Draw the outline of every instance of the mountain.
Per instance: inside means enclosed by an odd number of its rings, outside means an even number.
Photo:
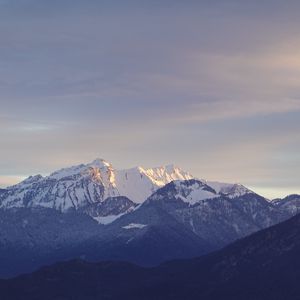
[[[291,217],[293,214],[276,207],[264,198],[255,193],[245,189],[243,193],[240,193],[241,186],[236,186],[238,191],[231,189],[232,193],[228,196],[227,194],[219,194],[206,184],[198,180],[193,179],[186,181],[176,181],[167,185],[148,198],[144,205],[155,205],[169,212],[176,220],[184,225],[216,248],[221,247],[235,240],[267,227],[271,226]]]
[[[56,264],[52,266],[45,267],[34,273],[6,281],[0,280],[0,295],[2,300],[37,299],[140,299],[146,300],[155,299],[201,299],[205,300],[224,299],[238,300],[299,299],[300,289],[299,285],[300,267],[300,216],[298,215],[289,220],[244,238],[215,253],[195,259],[174,261],[166,263],[154,268],[144,268],[124,262],[112,262],[90,263],[79,260],[75,260]]]
[[[123,170],[119,171],[115,170],[111,164],[101,159],[96,159],[92,163],[75,166],[57,171],[46,177],[40,175],[32,176],[18,184],[8,188],[0,194],[0,208],[8,209],[14,207],[40,207],[53,208],[63,212],[73,210],[84,211],[90,213],[94,217],[108,216],[106,212],[102,212],[100,208],[108,207],[103,202],[109,199],[110,207],[113,203],[115,208],[111,208],[114,217],[132,210],[137,203],[141,203],[154,192],[159,188],[173,180],[181,180],[192,179],[191,175],[174,166],[146,169],[140,167],[127,170]],[[115,197],[119,197],[118,201],[110,200]],[[125,197],[128,199],[124,207]],[[126,207],[127,211],[123,209]]]
[[[0,278],[14,276],[23,272],[30,272],[45,264],[53,263],[62,260],[79,257],[89,250],[90,241],[99,240],[103,227],[87,215],[71,212],[67,214],[52,209],[42,208],[14,208],[7,210],[0,210]]]
[[[112,222],[121,216],[125,214],[129,213],[135,209],[138,205],[126,197],[122,196],[118,196],[114,197],[110,197],[100,202],[96,202],[89,205],[84,209],[80,210],[92,217],[100,223],[105,225]]]
[[[39,175],[30,177],[19,184],[5,189],[0,195],[0,263],[2,267],[0,277],[6,277],[32,271],[44,264],[61,260],[83,257],[88,261],[115,260],[129,261],[145,266],[154,266],[167,260],[196,257],[221,248],[236,240],[290,218],[297,212],[287,208],[288,206],[269,201],[254,192],[239,184],[227,184],[196,179],[178,168],[171,166],[149,169],[138,168],[120,171],[115,170],[112,165],[102,160],[96,160],[92,163],[59,170],[46,177]],[[295,201],[289,197],[286,202]],[[32,257],[38,258],[32,262]],[[147,198],[141,200],[142,195]]]
[[[102,236],[101,248],[92,256],[92,260],[96,261],[103,260],[116,260],[129,261],[146,266],[152,266],[164,261],[176,258],[180,258],[195,257],[209,252],[215,249],[215,245],[211,244],[208,240],[200,236],[174,217],[171,213],[155,204],[144,203],[132,212],[121,217],[104,228]]]
[[[137,207],[130,213],[124,215],[105,227],[102,234],[104,241],[101,249],[92,260],[118,260],[134,262],[140,265],[149,266],[156,265],[164,261],[179,258],[188,258],[202,255],[220,248],[234,241],[250,234],[278,223],[291,217],[293,214],[275,206],[264,198],[250,191],[242,196],[232,197],[219,194],[205,183],[199,180],[192,179],[184,181],[173,181],[157,191],[152,195],[141,205]]]
[[[59,170],[45,177],[39,175],[31,176],[20,183],[0,191],[0,208],[7,209],[18,207],[39,207],[52,208],[62,212],[66,212],[74,210],[86,213],[93,217],[100,223],[106,224],[111,222],[123,215],[132,211],[160,188],[173,181],[195,179],[192,175],[172,165],[161,167],[147,169],[140,167],[124,170],[117,170],[109,163],[101,159],[97,159],[92,162]],[[212,182],[201,180],[206,186],[208,190],[198,199],[196,194],[197,200],[206,198],[213,198],[217,196],[225,196],[231,198],[244,195],[252,192],[243,186],[238,184],[231,184]]]
[[[25,272],[30,272],[42,265],[60,260],[83,257],[89,261],[112,260],[124,260],[147,266],[153,266],[168,260],[200,256],[220,248],[235,240],[288,218],[291,214],[281,210],[265,199],[254,193],[249,191],[242,196],[232,197],[235,192],[228,196],[218,193],[204,182],[192,179],[183,181],[173,181],[158,190],[139,206],[124,196],[110,197],[101,202],[94,203],[87,207],[90,211],[69,210],[66,214],[55,209],[40,207],[20,207],[0,209],[0,262],[2,267],[0,271],[0,277],[8,277]],[[107,226],[99,225],[89,215],[107,222]],[[112,222],[114,215],[120,212],[121,207],[124,214]]]
[[[145,201],[150,195],[160,188],[169,183],[175,180],[186,180],[194,178],[191,174],[173,165],[167,165],[169,166],[159,167],[147,169],[140,167],[124,170],[117,171],[116,176],[116,185],[120,194],[127,197],[133,201],[137,203],[141,203]]]
[[[15,208],[7,210],[0,210],[0,278],[6,278],[33,271],[46,264],[77,258],[83,258],[89,261],[98,261],[107,259],[116,260],[129,260],[143,265],[152,266],[164,261],[177,258],[195,257],[213,250],[214,248],[167,213],[158,208],[150,206],[146,209],[134,211],[143,219],[143,223],[137,223],[137,214],[132,215],[133,221],[129,223],[127,217],[124,224],[115,222],[107,226],[101,225],[87,215],[76,212],[63,213],[53,209],[45,208]]]
[[[191,174],[172,165],[162,167],[146,169],[140,167],[124,170],[115,170],[111,164],[101,159],[97,159],[92,162],[59,170],[45,177],[39,175],[31,176],[18,184],[4,189],[0,189],[0,208],[7,209],[18,207],[39,207],[52,208],[62,212],[66,212],[74,210],[87,213],[101,221],[101,217],[117,216],[122,215],[133,210],[137,205],[143,203],[148,197],[167,184],[173,181],[183,181],[195,179]],[[245,187],[239,184],[232,184],[206,181],[197,179],[201,184],[205,185],[205,189],[199,194],[191,195],[195,201],[223,196],[230,198],[234,198],[248,194],[255,194]],[[192,198],[188,201],[192,204]],[[111,213],[107,213],[107,208]]]
[[[294,194],[293,194],[281,199],[276,199],[272,201],[273,204],[282,209],[288,211],[293,214],[298,214],[296,213],[300,212],[300,195]]]

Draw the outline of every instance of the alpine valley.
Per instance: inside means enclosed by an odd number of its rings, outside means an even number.
[[[219,249],[236,240],[286,220],[297,214],[300,204],[300,195],[291,195],[284,199],[268,200],[243,186],[244,185],[213,182],[199,179],[173,165],[148,169],[140,167],[124,170],[117,170],[109,163],[101,159],[96,159],[91,163],[75,166],[57,171],[46,177],[40,175],[32,176],[16,185],[0,190],[0,276],[4,278],[35,270],[43,265],[76,258],[82,258],[88,261],[113,260],[124,260],[144,266],[153,266],[168,260],[183,258],[193,258]]]

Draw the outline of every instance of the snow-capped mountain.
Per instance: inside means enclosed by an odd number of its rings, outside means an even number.
[[[140,167],[124,170],[117,170],[109,163],[101,159],[97,159],[92,162],[87,164],[83,164],[59,170],[45,177],[38,175],[30,177],[20,183],[10,187],[0,194],[0,208],[25,207],[37,207],[52,208],[64,212],[72,210],[76,210],[85,212],[96,218],[100,222],[108,223],[114,220],[115,218],[131,211],[139,204],[142,203],[150,196],[160,188],[173,181],[182,181],[194,179],[192,175],[172,165],[148,169]],[[187,199],[191,204],[195,201],[216,197],[223,195],[234,198],[234,197],[249,193],[250,191],[241,185],[231,184],[225,184],[214,182],[209,182],[202,180],[203,192],[194,195],[191,188],[191,194]]]
[[[134,168],[126,170],[121,170],[116,172],[116,185],[121,196],[125,196],[133,201],[137,203],[141,203],[145,201],[148,197],[158,189],[162,187],[168,183],[175,180],[188,180],[194,178],[192,175],[173,165],[166,166],[147,169],[140,167]]]
[[[202,181],[191,179],[192,180],[181,181],[177,180],[167,185],[159,190],[149,198],[145,201],[147,202],[156,201],[160,200],[167,201],[167,199],[174,198],[190,205],[193,205],[197,203],[202,200],[207,199],[215,198],[221,196],[215,190]]]
[[[167,260],[192,257],[210,252],[225,246],[229,243],[255,232],[278,223],[287,219],[293,214],[276,206],[264,198],[250,191],[240,196],[236,192],[227,196],[216,191],[205,182],[200,180],[191,179],[182,181],[173,181],[158,190],[143,203],[134,209],[130,213],[124,214],[113,222],[104,226],[101,234],[102,244],[94,255],[92,260],[116,260],[129,261],[144,265],[154,265]],[[236,186],[239,191],[242,186]]]
[[[184,181],[174,181],[168,184],[149,197],[143,205],[138,209],[141,210],[147,206],[155,206],[160,208],[172,216],[179,222],[192,231],[209,244],[216,247],[223,246],[228,243],[251,233],[278,223],[294,215],[294,213],[273,205],[271,202],[257,194],[239,185],[234,185],[230,187],[231,194],[219,193],[206,183],[195,179]]]
[[[190,206],[198,203],[202,200],[222,197],[227,197],[232,199],[249,194],[255,194],[255,193],[241,185],[237,184],[225,184],[214,182],[205,181],[201,181],[197,179],[191,179],[189,180],[175,180],[161,189],[156,193],[151,196],[147,201],[161,200],[165,201],[169,197],[175,198],[189,204]],[[168,191],[166,194],[166,189]]]
[[[16,185],[1,191],[0,198],[0,263],[3,268],[2,275],[10,274],[12,265],[16,274],[31,270],[38,266],[57,261],[59,252],[59,259],[68,259],[80,257],[95,261],[100,260],[127,260],[143,265],[153,265],[172,259],[193,257],[211,252],[249,234],[287,219],[296,213],[283,206],[277,205],[239,184],[225,184],[196,179],[186,172],[172,166],[149,169],[138,168],[118,171],[110,164],[102,160],[95,160],[94,162],[60,170],[46,177],[33,176]]]
[[[67,211],[71,209],[80,209],[85,208],[91,204],[103,202],[105,199],[122,196],[129,198],[133,202],[138,203],[142,202],[155,191],[170,181],[179,179],[183,180],[192,178],[192,176],[176,167],[171,166],[149,169],[145,169],[140,167],[127,170],[123,170],[119,171],[114,169],[111,164],[103,160],[98,159],[88,164],[83,164],[59,170],[46,177],[39,175],[30,177],[18,184],[6,189],[1,198],[1,207],[7,208],[14,207],[31,207],[40,206],[50,208],[54,208],[61,211]]]

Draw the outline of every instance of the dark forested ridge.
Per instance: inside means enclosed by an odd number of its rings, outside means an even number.
[[[215,253],[195,259],[174,261],[166,263],[154,268],[144,268],[121,262],[111,262],[89,263],[79,260],[70,261],[43,268],[33,274],[21,276],[17,278],[0,282],[0,294],[2,300],[9,299],[185,299],[255,299],[259,300],[272,299],[299,299],[300,291],[299,279],[300,275],[300,216],[298,215],[291,219],[238,241]]]

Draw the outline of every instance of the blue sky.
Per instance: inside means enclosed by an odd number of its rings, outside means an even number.
[[[1,0],[0,5],[0,186],[11,184],[30,174],[46,174],[58,168],[102,157],[113,163],[117,169],[136,165],[153,166],[174,163],[200,177],[219,181],[240,182],[271,198],[300,191],[299,167],[300,125],[300,1],[240,1],[235,0],[211,1],[92,1]]]

